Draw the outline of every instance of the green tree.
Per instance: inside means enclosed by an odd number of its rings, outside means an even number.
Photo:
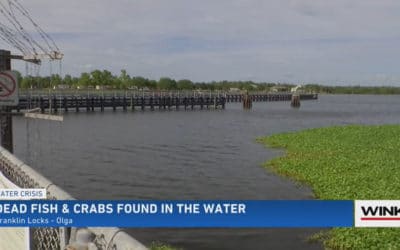
[[[115,87],[116,83],[115,79],[117,78],[113,76],[111,72],[107,70],[103,70],[101,73],[101,84],[104,85],[110,86],[110,85]]]
[[[58,85],[62,84],[62,77],[61,79],[60,75],[56,74],[53,74],[50,78],[50,84],[49,84],[50,86],[49,87],[53,88],[58,86]]]
[[[176,85],[176,81],[170,78],[164,77],[159,79],[157,86],[159,88],[157,89],[166,90],[172,90],[177,88]]]
[[[192,81],[185,79],[181,80],[180,80],[176,83],[177,89],[182,90],[189,90],[193,89],[193,85]]]
[[[107,85],[105,84],[104,84],[104,80],[102,74],[103,73],[99,70],[95,70],[91,72],[90,75],[91,80],[92,80],[90,84],[86,86],[93,85]]]
[[[131,78],[127,73],[125,69],[121,70],[121,73],[119,77],[120,86],[118,87],[125,89],[129,87],[131,82]]]
[[[38,86],[34,86],[34,84],[33,77],[31,76],[26,76],[25,78],[24,76],[20,82],[20,87],[26,89],[31,88],[35,88]]]
[[[67,74],[64,76],[63,82],[64,84],[70,86],[70,87],[73,86],[73,79],[71,75]]]
[[[82,73],[78,81],[78,85],[83,87],[87,88],[87,87],[92,85],[92,81],[91,76],[89,73]]]
[[[21,83],[23,79],[23,78],[20,72],[15,70],[13,72],[16,76],[18,84],[19,83]]]
[[[131,84],[129,84],[133,87],[135,87],[139,89],[144,89],[142,88],[147,87],[148,83],[148,80],[142,77],[136,76],[138,77],[133,77],[131,80]]]

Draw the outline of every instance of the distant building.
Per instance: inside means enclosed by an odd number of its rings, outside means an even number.
[[[292,94],[294,92],[303,92],[303,86],[302,85],[298,85],[295,87],[291,88],[291,89]]]
[[[53,89],[60,89],[58,90],[70,89],[70,86],[66,84],[60,84],[58,85],[53,87]]]
[[[111,89],[111,87],[110,86],[102,85],[96,85],[95,88],[97,90],[104,90]],[[88,88],[91,87],[90,85]]]
[[[240,92],[240,89],[238,88],[231,88],[230,87],[229,92]]]

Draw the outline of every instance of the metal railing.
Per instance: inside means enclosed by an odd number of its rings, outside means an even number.
[[[132,237],[118,228],[79,228],[62,227],[58,228],[34,228],[30,229],[30,240],[31,249],[46,250],[51,250],[78,249],[83,246],[85,249],[110,250],[143,250],[147,248]],[[74,198],[49,180],[27,165],[0,146],[0,170],[7,179],[16,185],[21,188],[45,188],[47,191],[47,199],[60,200],[73,200]]]

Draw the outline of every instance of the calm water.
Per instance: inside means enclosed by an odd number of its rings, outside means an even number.
[[[84,112],[66,114],[62,123],[15,118],[14,126],[15,154],[77,198],[82,199],[309,199],[313,196],[309,189],[277,176],[261,167],[262,163],[283,153],[277,150],[266,149],[254,141],[258,137],[277,133],[324,126],[350,124],[383,124],[400,122],[400,96],[348,96],[321,96],[319,101],[303,101],[301,109],[291,109],[288,102],[266,103],[254,103],[252,111],[243,111],[240,104],[228,104],[226,110],[210,111],[158,111],[134,112],[112,111],[89,113]],[[129,229],[130,233],[145,244],[156,240],[188,249],[320,249],[320,245],[310,245],[304,240],[317,229],[215,229],[211,230],[191,229],[157,229],[139,230]]]

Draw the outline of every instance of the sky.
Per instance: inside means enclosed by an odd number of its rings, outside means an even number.
[[[333,85],[387,85],[400,86],[400,1],[394,0],[213,0],[192,1],[188,0],[36,0],[18,0],[27,8],[34,19],[56,42],[65,56],[62,62],[62,73],[75,75],[96,69],[105,69],[119,75],[121,69],[126,69],[131,76],[142,76],[152,79],[163,77],[201,81],[237,80],[262,82],[315,83]],[[59,64],[44,62],[40,69],[42,76],[50,72],[59,72]],[[14,63],[14,67],[24,73],[26,68],[24,63]],[[0,41],[0,46],[7,48],[5,44]]]

